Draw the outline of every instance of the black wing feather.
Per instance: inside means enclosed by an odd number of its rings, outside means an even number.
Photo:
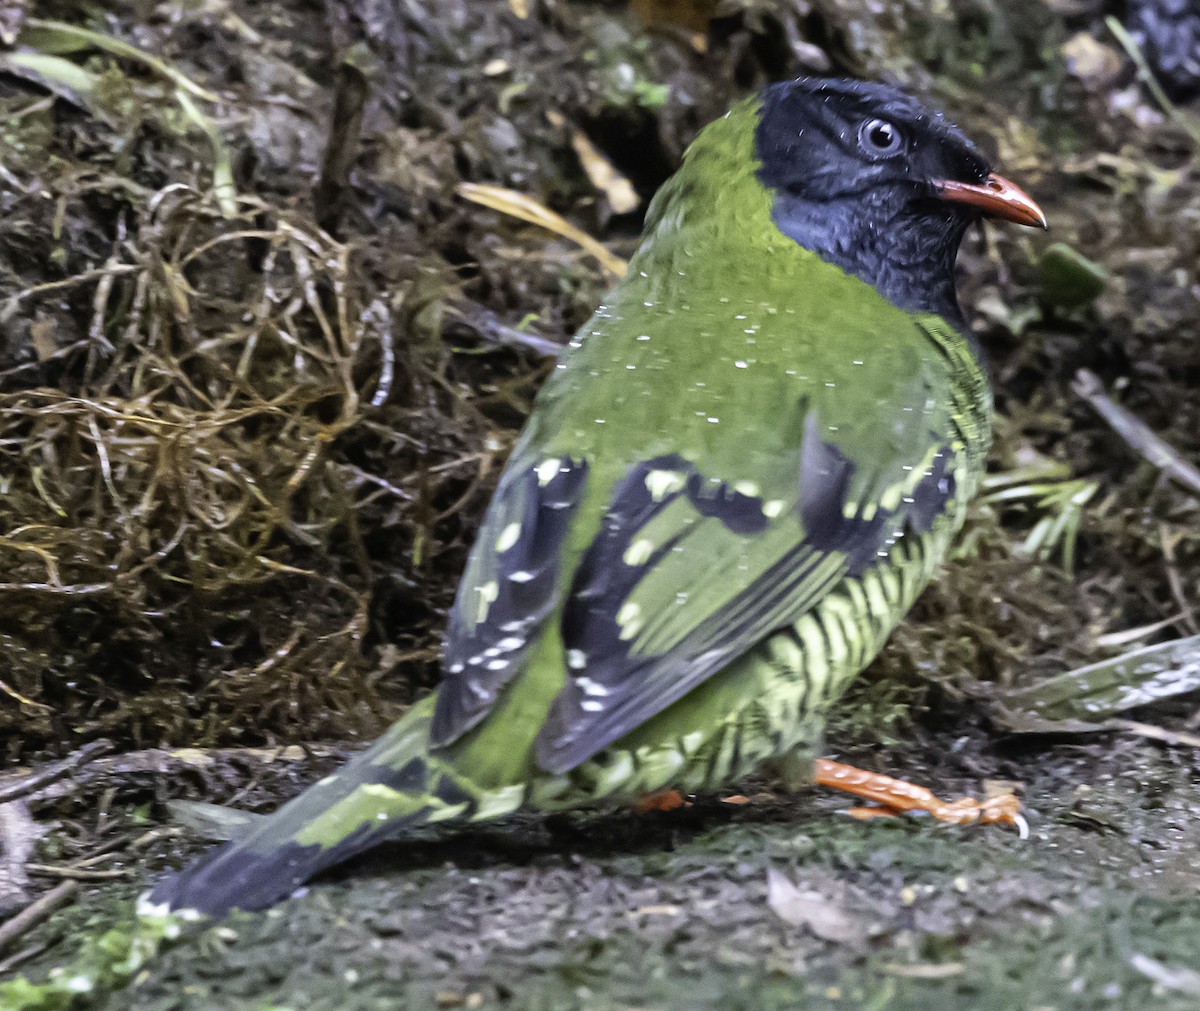
[[[430,734],[434,747],[448,744],[477,724],[493,705],[501,690],[519,670],[520,660],[557,603],[562,549],[572,518],[585,489],[588,469],[586,462],[552,458],[507,472],[492,500],[460,585],[449,623],[443,661],[444,678],[439,690]]]
[[[876,509],[869,517],[846,513],[846,499],[855,467],[832,443],[813,444],[810,436],[800,452],[799,490],[794,504],[805,534],[789,543],[772,564],[713,616],[664,653],[643,655],[636,650],[633,636],[623,637],[618,617],[647,571],[690,532],[685,528],[656,549],[643,566],[623,565],[623,557],[649,519],[685,495],[698,517],[718,517],[728,532],[747,539],[762,536],[769,524],[762,501],[705,478],[694,466],[676,457],[660,457],[634,466],[615,489],[602,530],[582,557],[563,611],[562,633],[568,659],[568,677],[537,740],[537,760],[548,772],[561,773],[575,767],[674,702],[778,628],[797,617],[840,579],[866,571],[901,529],[906,536],[926,532],[956,492],[947,452],[941,453],[913,491],[895,510]],[[682,471],[687,477],[682,486],[655,501],[646,489],[646,474],[655,469]]]

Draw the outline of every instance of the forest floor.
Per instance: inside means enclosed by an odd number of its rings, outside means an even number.
[[[425,0],[410,3],[146,4],[48,0],[34,15],[0,14],[0,105],[0,663],[0,913],[58,893],[71,902],[0,940],[0,978],[39,980],[123,917],[146,884],[208,845],[170,802],[196,800],[264,812],[328,771],[435,682],[440,628],[476,524],[554,348],[585,320],[635,243],[644,207],[699,127],[765,82],[817,71],[893,80],[941,105],[1050,216],[1048,236],[989,228],[969,237],[961,256],[963,305],[992,364],[998,412],[990,479],[955,555],[833,718],[827,746],[835,757],[930,784],[948,798],[1006,781],[1021,790],[1031,833],[937,827],[917,819],[853,821],[839,798],[751,781],[673,812],[597,811],[427,836],[375,851],[266,913],[243,914],[152,959],[123,990],[88,1002],[110,1008],[1193,1008],[1200,1002],[1200,792],[1194,695],[1125,713],[1137,722],[1052,722],[1011,705],[1048,678],[1139,646],[1200,634],[1200,504],[1185,461],[1200,459],[1200,159],[1198,101],[1157,104],[1095,4],[815,0],[811,3],[616,3]],[[466,200],[462,183],[506,186],[563,215],[609,254]],[[1175,450],[1167,459],[1116,435],[1081,395],[1080,369]],[[103,739],[110,752],[7,804],[25,775]]]

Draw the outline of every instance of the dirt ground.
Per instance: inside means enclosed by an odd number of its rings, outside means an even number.
[[[220,927],[153,959],[130,987],[94,1003],[111,1009],[489,1007],[533,1009],[764,1008],[1192,1008],[1200,996],[1194,938],[1200,927],[1198,772],[1194,752],[1110,739],[1103,747],[1053,744],[978,750],[962,737],[927,737],[906,769],[954,789],[973,789],[981,773],[1007,775],[1023,783],[1031,833],[1023,842],[1004,830],[936,828],[916,820],[859,822],[843,816],[844,801],[826,796],[779,797],[761,782],[743,784],[751,803],[734,806],[710,798],[682,811],[649,814],[595,813],[552,822],[518,817],[493,827],[386,847],[265,914],[235,914]],[[36,979],[77,939],[122,919],[156,861],[64,912],[26,940],[51,945],[26,971]],[[861,763],[895,768],[917,748],[853,753]]]
[[[39,980],[117,923],[146,883],[207,845],[168,802],[187,798],[264,812],[329,770],[434,683],[440,628],[477,521],[553,351],[588,315],[613,277],[602,253],[466,199],[461,184],[503,185],[562,215],[618,257],[632,250],[646,203],[698,128],[765,81],[822,72],[895,80],[943,107],[1050,216],[1047,236],[988,227],[963,245],[960,295],[993,367],[998,415],[990,478],[954,557],[838,711],[828,733],[830,754],[965,794],[1002,779],[1021,789],[1032,832],[936,828],[916,820],[857,822],[829,795],[780,796],[766,781],[738,785],[749,804],[699,797],[684,811],[525,819],[384,848],[265,914],[242,914],[153,958],[122,991],[78,1002],[113,1008],[1192,1008],[1200,1001],[1200,830],[1194,695],[1121,714],[1137,721],[1101,731],[1018,702],[1051,677],[1137,647],[1200,634],[1200,487],[1188,488],[1200,445],[1200,104],[1171,80],[1161,102],[1136,74],[1155,48],[1104,23],[1120,5],[1052,0],[652,2],[437,0],[255,4],[52,1],[0,19],[0,578],[0,912],[12,914],[76,877],[72,903],[0,943],[0,978]],[[110,752],[11,806],[2,799],[23,774],[104,739]],[[1120,404],[1166,443],[1112,430],[1093,403]],[[1158,674],[1194,686],[1186,655]],[[15,832],[40,833],[35,849],[14,858]]]

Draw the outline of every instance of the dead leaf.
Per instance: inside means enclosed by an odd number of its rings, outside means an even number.
[[[1195,996],[1200,996],[1200,974],[1187,966],[1169,965],[1141,953],[1135,953],[1129,958],[1130,965],[1137,971],[1163,988]]]
[[[539,226],[562,236],[577,244],[597,260],[605,270],[615,277],[623,277],[628,267],[624,260],[612,253],[598,241],[532,198],[513,190],[497,186],[463,182],[456,187],[456,192],[463,198]]]
[[[615,214],[631,213],[640,203],[640,198],[629,179],[617,170],[608,159],[581,130],[573,129],[571,137],[571,142],[592,185],[602,193]]]
[[[38,362],[45,362],[55,355],[58,349],[55,338],[57,331],[57,321],[52,317],[39,315],[30,323],[30,330],[33,349]]]
[[[773,868],[767,868],[767,901],[770,908],[779,918],[792,925],[805,928],[818,938],[838,943],[854,943],[862,940],[866,933],[864,926],[854,917],[846,913],[837,903],[818,892],[801,889],[783,874]]]
[[[946,963],[925,963],[911,964],[887,963],[882,967],[884,971],[892,975],[908,978],[933,980],[949,978],[965,972],[965,965],[960,962],[948,962]]]
[[[1086,32],[1080,32],[1069,38],[1062,48],[1062,53],[1066,60],[1068,70],[1090,90],[1099,90],[1111,82],[1121,71],[1122,59],[1115,49],[1100,42]]]
[[[1105,718],[1135,708],[1200,689],[1200,635],[1185,638],[1139,648],[1112,659],[1090,664],[1053,677],[1031,686],[1006,690],[998,693],[996,701],[1019,722],[1022,718],[1063,723],[1067,721],[1087,721],[1081,732],[1097,728]],[[1037,729],[1031,730],[1018,727],[1018,732],[1045,732]],[[1079,732],[1064,725],[1059,729],[1069,732]]]

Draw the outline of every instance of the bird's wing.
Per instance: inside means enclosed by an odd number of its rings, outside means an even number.
[[[538,765],[552,773],[570,770],[671,704],[776,630],[794,621],[845,578],[869,568],[897,537],[925,533],[957,494],[949,408],[930,394],[945,377],[915,366],[882,393],[892,403],[919,403],[922,407],[872,426],[870,409],[850,418],[834,395],[789,405],[788,419],[772,418],[770,424],[792,432],[781,452],[713,455],[711,448],[629,462],[611,488],[600,527],[568,579],[563,571],[570,526],[589,479],[588,459],[538,455],[537,440],[523,440],[497,491],[459,590],[450,626],[433,730],[435,746],[454,741],[483,718],[520,667],[523,654],[552,614],[559,613],[567,677],[535,742]]]
[[[518,445],[493,496],[461,580],[449,621],[443,660],[444,675],[431,728],[431,741],[435,746],[451,742],[480,721],[521,666],[520,662],[561,597],[560,572],[569,526],[589,480],[587,460],[538,455],[526,448],[535,440],[525,439]]]
[[[745,480],[731,486],[679,457],[661,457],[634,465],[614,491],[601,532],[584,553],[563,608],[562,635],[569,674],[536,741],[538,764],[552,773],[570,770],[670,705],[774,631],[798,619],[845,577],[865,572],[899,537],[926,532],[956,492],[951,447],[926,428],[899,456],[876,455],[853,463],[834,442],[824,441],[811,413],[799,453],[778,465],[795,469],[791,495],[767,499]]]

